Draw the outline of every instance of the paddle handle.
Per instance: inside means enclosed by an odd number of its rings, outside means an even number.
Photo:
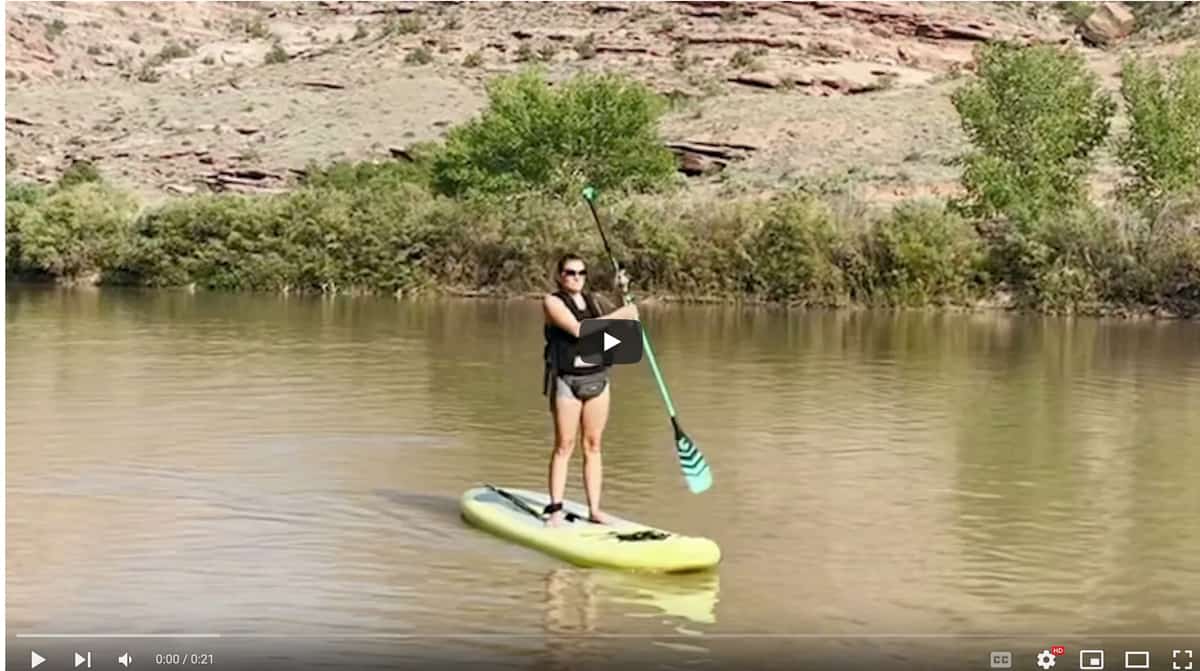
[[[652,371],[659,391],[664,401],[669,414],[675,425],[676,412],[668,390],[654,355],[646,330],[643,325],[642,331],[643,349]],[[584,190],[584,198],[588,205],[601,236],[606,251],[612,264],[615,274],[620,274],[620,267],[611,249],[597,211],[593,202],[596,196],[595,190],[589,187]],[[633,304],[634,300],[630,294],[624,293],[623,298],[625,305]]]

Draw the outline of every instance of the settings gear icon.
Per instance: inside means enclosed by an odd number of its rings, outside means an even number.
[[[1050,650],[1043,650],[1037,657],[1037,665],[1041,668],[1047,670],[1055,666],[1056,661],[1055,657]]]

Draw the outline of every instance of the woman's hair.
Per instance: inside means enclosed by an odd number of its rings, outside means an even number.
[[[566,263],[573,261],[580,261],[586,263],[582,257],[573,253],[569,253],[562,256],[557,263],[557,273],[561,274],[565,268]]]

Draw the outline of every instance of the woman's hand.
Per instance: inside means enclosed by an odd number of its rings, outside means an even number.
[[[628,293],[629,277],[624,269],[619,269],[616,276],[616,284],[623,294]]]
[[[637,307],[635,304],[630,304],[622,306],[612,313],[611,318],[618,319],[639,320],[639,315]]]

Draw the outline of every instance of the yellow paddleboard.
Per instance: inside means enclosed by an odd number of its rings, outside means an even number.
[[[611,568],[653,572],[688,572],[712,568],[719,563],[721,555],[718,545],[708,538],[681,535],[612,516],[612,525],[601,525],[587,521],[587,506],[569,501],[564,502],[564,511],[578,516],[577,520],[550,527],[538,516],[549,500],[547,494],[521,489],[485,487],[469,489],[461,498],[462,516],[472,525],[501,537],[541,551],[579,566]]]

